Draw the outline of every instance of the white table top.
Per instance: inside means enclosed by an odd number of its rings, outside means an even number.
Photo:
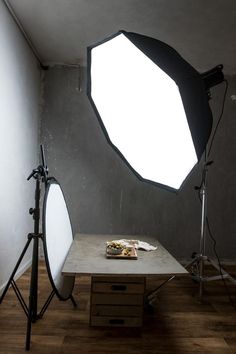
[[[165,275],[186,274],[187,272],[185,268],[160,244],[157,240],[146,236],[114,235],[77,234],[68,253],[62,272],[65,275],[127,275],[132,276]],[[136,239],[147,242],[157,247],[157,249],[149,252],[141,250],[137,250],[138,256],[138,260],[122,259],[110,259],[106,258],[106,241],[123,238],[128,239]]]

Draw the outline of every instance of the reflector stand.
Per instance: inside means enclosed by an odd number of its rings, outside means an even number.
[[[75,307],[76,303],[71,293],[73,289],[74,282],[70,280],[69,285],[70,293],[68,293],[68,286],[65,287],[67,291],[65,298],[62,294],[58,293],[57,289],[55,286],[49,295],[40,312],[38,314],[38,266],[39,244],[39,240],[42,240],[45,248],[45,239],[44,234],[39,232],[40,220],[40,209],[41,181],[47,186],[48,182],[52,178],[48,178],[48,169],[45,163],[45,160],[43,146],[40,146],[42,164],[32,171],[27,180],[29,180],[33,177],[36,183],[35,190],[35,207],[29,209],[29,213],[32,215],[34,222],[34,232],[29,234],[28,235],[28,239],[16,264],[4,290],[0,298],[0,304],[1,304],[10,286],[12,286],[13,289],[27,318],[27,323],[25,347],[26,350],[30,350],[31,338],[31,331],[32,323],[34,323],[41,319],[55,295],[57,295],[60,300],[65,300],[70,299]],[[30,245],[31,241],[33,241],[32,263],[31,270],[31,275],[29,293],[29,304],[27,305],[14,279],[16,273],[27,250]],[[51,264],[47,264],[49,279],[51,275],[49,265]]]

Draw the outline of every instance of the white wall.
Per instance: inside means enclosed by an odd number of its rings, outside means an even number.
[[[40,93],[40,71],[33,55],[24,38],[12,18],[2,0],[0,0],[0,291],[3,289],[26,242],[28,233],[33,231],[33,220],[28,212],[29,208],[34,206],[34,180],[27,181],[27,177],[38,164],[39,105]],[[31,253],[28,252],[22,263],[20,270],[24,269],[29,265]]]

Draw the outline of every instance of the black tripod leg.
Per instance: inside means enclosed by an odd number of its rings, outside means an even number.
[[[52,300],[55,294],[55,293],[54,289],[50,294],[48,298],[42,308],[38,316],[38,318],[42,318],[44,314]]]
[[[31,326],[32,322],[36,322],[37,318],[37,303],[38,283],[38,237],[34,237],[33,254],[31,276],[30,289],[28,317],[27,325],[26,344],[25,348],[28,350],[30,349],[31,329]]]
[[[20,256],[12,273],[4,290],[0,298],[0,305],[3,300],[8,290],[8,289],[12,282],[20,264],[25,254],[32,239],[32,237],[29,237],[29,238]]]
[[[12,280],[12,287],[15,292],[16,295],[26,315],[28,318],[28,308],[22,295],[14,280]]]

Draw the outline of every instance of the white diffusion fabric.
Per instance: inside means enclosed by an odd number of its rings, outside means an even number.
[[[114,38],[92,49],[91,68],[91,95],[111,141],[120,151],[132,167],[144,178],[178,189],[197,161],[197,158],[181,97],[176,83],[160,68],[155,64],[128,39],[121,33]]]
[[[63,194],[59,184],[55,183],[50,183],[45,206],[44,222],[46,246],[48,261],[51,275],[55,286],[59,293],[63,297],[68,297],[72,293],[74,279],[71,277],[66,277],[61,275],[62,268],[66,257],[73,240],[72,230],[67,208]]]

